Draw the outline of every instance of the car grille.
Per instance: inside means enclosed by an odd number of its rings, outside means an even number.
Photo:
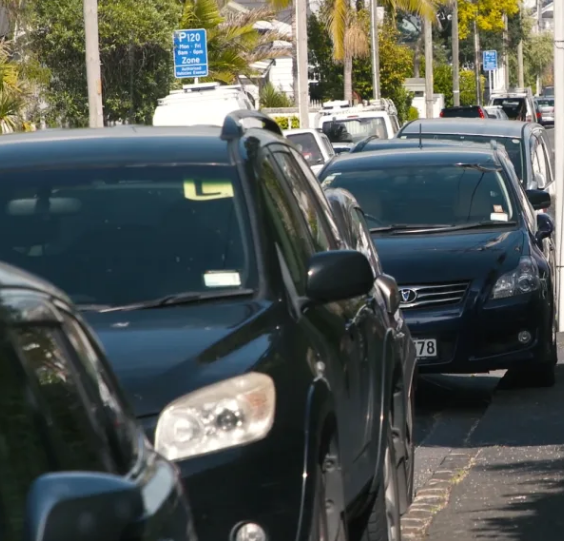
[[[400,305],[402,309],[409,309],[423,307],[438,307],[446,305],[454,305],[461,302],[468,288],[469,282],[465,281],[463,282],[455,282],[443,284],[411,285],[403,285],[399,286],[400,292]]]

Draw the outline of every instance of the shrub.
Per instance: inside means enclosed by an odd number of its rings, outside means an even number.
[[[300,124],[299,119],[297,116],[286,117],[278,116],[274,116],[273,119],[280,127],[282,130],[298,128]],[[290,124],[289,119],[291,122],[291,128],[290,128]]]

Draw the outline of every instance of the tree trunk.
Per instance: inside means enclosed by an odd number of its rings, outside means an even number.
[[[292,38],[292,47],[291,51],[292,59],[292,76],[293,98],[294,104],[297,108],[298,104],[297,96],[299,91],[298,84],[298,72],[297,49],[297,39],[296,41],[297,33],[296,15],[294,7],[292,10],[291,26]]]
[[[420,71],[421,61],[420,63],[421,56],[421,52],[424,34],[423,27],[416,41],[414,51],[414,65],[413,78],[420,78]]]
[[[353,61],[351,55],[346,54],[344,62],[344,99],[352,105],[352,75]]]

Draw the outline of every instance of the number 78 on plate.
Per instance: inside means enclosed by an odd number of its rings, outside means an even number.
[[[207,77],[209,72],[207,44],[207,34],[205,29],[185,29],[174,31],[173,36],[174,68],[174,73],[176,78],[190,78]]]

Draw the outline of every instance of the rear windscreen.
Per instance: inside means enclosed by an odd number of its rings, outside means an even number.
[[[501,106],[509,119],[514,120],[522,118],[524,120],[526,113],[526,103],[525,98],[494,98],[492,104]]]
[[[480,118],[479,110],[476,108],[469,109],[446,109],[442,111],[442,117],[445,118]]]

